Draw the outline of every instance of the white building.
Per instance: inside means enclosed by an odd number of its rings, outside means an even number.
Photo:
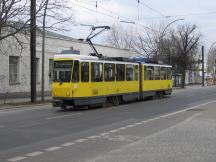
[[[0,43],[0,57],[1,55],[0,64],[1,68],[0,69],[0,99],[4,98],[27,97],[30,95],[30,53],[29,36],[24,35],[22,34],[17,35],[22,42],[22,51],[20,45],[13,39],[11,38]],[[46,36],[45,55],[45,90],[47,94],[50,94],[51,88],[51,79],[49,74],[52,69],[52,59],[55,54],[60,54],[64,50],[68,50],[72,47],[76,50],[80,51],[80,55],[88,55],[93,52],[89,45],[85,42],[80,41],[69,37],[50,32],[47,32]],[[119,49],[100,45],[96,45],[97,50],[105,56],[118,57],[127,57],[136,54],[128,50]],[[37,60],[36,59],[37,71],[37,91],[40,92],[41,86],[41,64],[42,38],[40,32],[38,32],[37,37],[37,52],[36,56]]]

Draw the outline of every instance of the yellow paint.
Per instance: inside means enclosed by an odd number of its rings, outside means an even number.
[[[60,84],[59,82],[52,83],[52,93],[53,97],[71,98],[82,97],[103,96],[119,94],[124,94],[128,93],[139,92],[139,81],[110,81],[108,82],[85,82],[71,83],[73,82],[68,83],[64,83]],[[143,92],[147,91],[151,91],[164,90],[172,89],[172,80],[144,80],[144,76],[143,74],[142,81],[143,86],[142,90]],[[54,59],[57,60],[72,60],[70,59]],[[89,79],[90,81],[91,79],[91,74]],[[91,69],[91,66],[88,67]]]

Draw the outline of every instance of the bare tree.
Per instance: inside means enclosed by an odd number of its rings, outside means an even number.
[[[110,32],[107,36],[106,40],[109,45],[116,48],[125,49],[130,49],[132,48],[133,36],[133,30],[131,29],[128,30],[123,28],[120,24],[115,24],[117,25],[113,25]]]
[[[197,27],[194,25],[187,24],[182,26],[181,27],[180,25],[176,31],[172,31],[171,34],[172,41],[173,45],[173,48],[175,48],[173,55],[173,60],[176,65],[178,65],[178,69],[179,68],[182,75],[182,88],[186,87],[185,86],[185,75],[186,75],[185,71],[190,68],[190,66],[193,62],[194,58],[198,52],[199,43],[201,35],[197,30]]]
[[[11,42],[11,38],[15,40],[16,42],[12,44],[16,44],[18,48],[22,51],[23,46],[23,42],[22,37],[20,40],[19,34],[29,35],[30,11],[30,1],[28,0],[0,0],[0,39],[1,51],[4,55],[3,46],[7,46],[8,42]],[[44,12],[46,2],[49,2],[47,6],[46,7],[47,12],[46,16],[47,18],[46,29],[55,30],[62,30],[67,29],[62,26],[68,26],[63,23],[72,20],[71,8],[68,5],[68,0],[37,0],[37,12],[36,10],[37,18],[37,26],[39,30],[41,26],[42,28]]]
[[[23,46],[23,42],[22,39],[20,39],[18,35],[21,33],[25,33],[28,32],[29,28],[30,16],[30,1],[28,0],[0,0],[0,41],[1,51],[4,55],[5,54],[3,48],[1,47],[7,46],[9,42],[16,40],[15,41],[17,42],[13,42],[14,46],[12,47],[17,47],[18,48],[22,51]],[[43,0],[39,0],[37,4],[37,13],[42,9],[44,5],[44,1]]]
[[[38,27],[42,27],[44,23],[44,17],[46,17],[46,22],[45,26],[46,30],[50,30],[59,31],[67,30],[66,26],[70,26],[73,22],[74,18],[73,16],[73,12],[72,8],[67,4],[69,4],[69,0],[43,0],[44,4],[44,6],[42,10],[38,13]]]
[[[143,55],[148,58],[154,58],[152,59],[156,61],[160,60],[160,57],[164,55],[164,53],[165,51],[167,55],[167,48],[170,44],[169,32],[164,32],[170,30],[164,27],[165,24],[163,23],[159,23],[161,24],[153,24],[148,27],[146,26],[144,26],[140,29],[142,30],[138,30],[137,35],[133,40],[133,50],[137,52],[139,54]]]
[[[208,53],[207,64],[207,71],[212,74],[212,75],[214,78],[214,83],[215,85],[216,71],[216,45],[215,47],[216,42],[213,42],[211,46]]]

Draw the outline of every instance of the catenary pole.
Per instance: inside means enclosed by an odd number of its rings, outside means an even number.
[[[31,15],[30,32],[30,58],[31,76],[31,101],[32,103],[36,102],[36,0],[31,0],[30,17]]]
[[[204,67],[204,46],[202,46],[202,84],[203,88],[205,85],[204,82],[205,84],[205,80]]]
[[[43,18],[43,29],[42,33],[43,31],[42,36],[42,70],[41,85],[41,101],[44,101],[44,83],[45,85],[44,81],[45,83],[44,75],[45,67],[44,69],[45,63],[45,37],[46,31],[45,33],[46,18],[46,13],[49,0],[46,0],[45,3],[46,3],[45,6]]]

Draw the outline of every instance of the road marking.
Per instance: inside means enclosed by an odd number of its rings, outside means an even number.
[[[133,124],[137,126],[138,125],[142,125],[143,123],[142,122],[138,122],[138,123]]]
[[[130,128],[131,128],[135,126],[133,123],[132,125],[128,125],[125,127]]]
[[[89,139],[79,139],[74,142],[78,143],[81,143],[87,141]]]
[[[100,138],[102,136],[90,136],[86,138],[90,139]]]
[[[72,142],[67,142],[69,143],[65,143],[60,146],[66,147],[76,144]]]
[[[209,102],[208,102],[198,105],[187,108],[182,110],[167,114],[159,116],[155,118],[152,119],[161,118],[168,117],[174,115],[187,111],[193,109],[207,105],[212,103],[216,103],[216,101],[211,101]]]
[[[186,119],[186,122],[188,122],[201,115],[203,113],[199,113],[195,114],[192,116]]]
[[[141,123],[144,123],[142,124],[146,123],[156,120],[167,117],[181,113],[186,112],[186,111],[194,109],[200,107],[213,103],[216,103],[216,101],[212,101],[208,102],[198,105],[183,109],[184,110],[177,111],[163,115],[159,116],[146,120],[141,121]]]
[[[47,119],[48,120],[61,118],[73,116],[80,115],[82,113],[76,113],[74,114],[64,115],[58,116],[48,117],[44,119]]]
[[[124,130],[128,128],[126,127],[117,128],[120,130]]]
[[[5,126],[4,125],[0,125],[0,128],[4,128]]]
[[[55,147],[51,147],[43,150],[48,151],[51,152],[49,151],[54,151],[60,149],[62,147],[58,147],[54,146]]]
[[[102,133],[99,135],[104,136],[109,135],[111,133]]]
[[[108,131],[111,133],[119,132],[121,130],[110,130],[112,131]]]
[[[13,158],[7,160],[13,162],[14,162],[26,159],[28,157],[21,156],[17,156],[19,157],[15,157]]]
[[[35,152],[34,152],[26,154],[26,156],[32,157],[40,155],[44,153],[45,152],[37,151]]]

